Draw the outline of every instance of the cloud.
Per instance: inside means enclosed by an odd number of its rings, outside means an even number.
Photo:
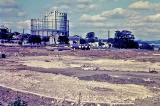
[[[7,17],[8,18],[18,17],[16,18],[20,17],[25,17],[26,15],[24,12],[18,11],[12,8],[2,8],[4,9],[0,8],[0,17],[4,19]]]
[[[99,7],[97,5],[93,4],[78,4],[75,9],[76,10],[72,10],[76,13],[87,12],[95,11],[99,9]]]
[[[77,5],[77,8],[80,9],[90,9],[88,10],[92,9],[91,10],[99,8],[98,7],[98,6],[94,4],[88,5],[82,4]]]
[[[145,20],[146,22],[159,23],[160,23],[160,14],[154,14],[156,15],[151,15],[146,17]]]
[[[124,24],[121,25],[124,26],[127,28],[129,28],[134,32],[138,39],[147,40],[147,39],[152,40],[157,40],[158,37],[159,39],[160,29],[159,31],[160,27],[160,14],[154,14],[156,15],[152,15],[144,16],[142,15],[132,20],[127,20],[129,21]]]
[[[96,15],[92,15],[84,14],[80,17],[80,21],[81,21],[78,27],[82,30],[84,30],[84,32],[87,28],[88,30],[97,32],[100,30],[104,30],[109,29],[113,32],[112,34],[114,35],[114,31],[117,30],[128,30],[132,31],[136,38],[137,39],[145,40],[149,39],[151,40],[155,40],[159,38],[160,30],[160,15],[158,12],[157,14],[144,16],[143,14],[134,13],[134,10],[133,12],[134,14],[129,13],[130,11],[131,10],[121,9],[114,9],[112,10],[108,10]],[[98,37],[102,37],[106,36],[104,32],[104,34],[103,36],[102,33],[96,33],[101,36]],[[123,19],[115,22],[113,21],[118,19]],[[106,21],[109,20],[110,18],[110,21]],[[113,11],[117,10],[116,11],[116,12]],[[114,15],[115,14],[117,15]],[[127,20],[124,20],[125,19]]]
[[[56,3],[61,4],[71,5],[80,4],[88,4],[94,1],[95,0],[56,0]]]
[[[61,6],[62,6],[67,6],[69,11],[66,12],[73,13],[75,14],[76,13],[88,12],[97,10],[99,7],[95,4],[94,3],[95,0],[56,0],[55,2],[60,5],[60,6],[56,8],[61,8]]]
[[[12,8],[0,8],[0,17],[3,18],[9,17],[7,18],[14,17],[24,17],[25,15],[25,13],[23,12],[19,12],[16,10]]]
[[[114,31],[117,30],[122,30],[127,29],[125,30],[130,30],[134,29],[134,25],[132,29],[132,27],[128,22],[129,20],[134,18],[138,20],[139,19],[138,15],[135,11],[131,10],[129,10],[121,8],[115,8],[115,9],[103,11],[101,13],[93,15],[85,14],[81,15],[79,24],[78,25],[79,29],[86,31],[84,30],[89,29],[91,30],[89,31],[93,31],[98,32],[101,30],[105,30],[107,29],[114,30],[113,33],[114,35]],[[105,36],[107,35],[102,35],[107,33],[96,33],[101,35],[101,37]]]
[[[144,10],[150,10],[159,11],[160,9],[160,3],[152,3],[148,1],[138,1],[136,2],[135,2],[128,6],[130,9]]]
[[[25,15],[25,13],[21,11],[20,12],[20,7],[16,1],[14,0],[0,0],[0,15],[1,19],[3,16],[3,18],[8,17],[6,18],[17,17],[24,17]]]
[[[100,30],[104,29],[102,30],[111,29],[115,29],[119,27],[120,25],[121,24],[113,23],[107,23],[107,24],[103,22],[91,22],[93,23],[87,22],[86,23],[84,22],[79,24],[85,29],[88,28],[95,30]]]
[[[74,0],[80,3],[86,3],[93,2],[93,0]]]
[[[153,24],[160,24],[160,15],[158,12],[157,14],[144,16],[138,16],[130,20],[130,24],[135,23],[137,25],[141,25],[143,23],[149,24],[147,25],[150,26]],[[146,26],[146,25],[145,24],[145,26]],[[160,26],[159,25],[159,27],[160,27]]]
[[[13,11],[15,10],[11,8],[0,8],[0,17],[5,17],[9,16],[14,15]]]
[[[127,1],[129,0],[100,0],[98,1],[105,2],[118,2],[123,1]],[[135,0],[131,0],[129,1],[134,1]]]
[[[128,10],[121,8],[116,8],[112,10],[108,10],[101,13],[101,16],[104,17],[115,19],[120,19],[132,17],[134,17],[138,14],[134,11]]]
[[[25,12],[18,12],[17,15],[18,17],[22,17],[26,16]]]
[[[105,20],[105,18],[100,16],[101,15],[93,15],[93,16],[86,14],[84,14],[80,17],[80,21],[90,21],[88,22],[96,21],[100,21]]]
[[[13,30],[11,31],[18,31],[22,32],[23,29],[25,29],[25,32],[26,30],[28,34],[30,32],[30,28],[31,22],[30,20],[25,20],[23,21],[17,21],[13,22],[15,21],[10,21],[2,22],[3,25],[11,29]]]
[[[66,5],[62,5],[58,6],[48,7],[48,10],[51,11],[55,11],[64,12],[68,14],[68,19],[73,19],[73,17],[75,21],[77,17],[76,16],[81,14],[84,13],[84,14],[90,12],[98,10],[99,8],[97,5],[93,4],[79,4],[72,6]]]
[[[126,19],[134,17],[137,17],[137,13],[134,11],[124,9],[120,8],[116,8],[112,10],[107,10],[102,12],[102,13],[96,15],[92,15],[84,14],[80,17],[80,21],[103,21],[109,19],[113,19],[111,20],[116,19],[122,19],[126,18]]]
[[[18,4],[14,1],[16,0],[0,0],[0,7],[3,8],[18,8]]]
[[[50,8],[50,11],[56,11],[65,12],[69,12],[69,6],[65,5],[60,6],[58,7],[59,6],[54,6]]]

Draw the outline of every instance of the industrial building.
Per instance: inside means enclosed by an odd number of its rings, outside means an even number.
[[[69,36],[69,20],[67,18],[67,13],[63,13],[56,11],[48,13],[40,18],[35,19],[31,19],[31,34],[34,35],[40,35],[41,37],[45,36],[49,36],[50,38],[50,42],[53,43],[54,43],[55,38],[57,40],[59,36]]]

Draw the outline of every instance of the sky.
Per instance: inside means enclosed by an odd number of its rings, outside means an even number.
[[[102,38],[106,39],[108,35],[108,30],[110,30],[110,36],[113,37],[116,30],[128,30],[132,32],[135,36],[136,40],[160,40],[160,0],[0,0],[0,25],[4,25],[14,31],[22,32],[24,28],[26,33],[30,33],[30,19],[34,18],[38,18],[44,14],[48,12],[57,10],[61,12],[65,12],[68,13],[68,18],[70,22],[70,36],[77,35],[84,37],[86,36],[86,33],[91,32],[95,32],[95,34],[98,38]]]

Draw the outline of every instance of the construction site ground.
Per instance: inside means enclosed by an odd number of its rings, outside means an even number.
[[[28,102],[29,106],[62,106],[60,105],[69,106],[76,106],[80,105],[89,106],[153,106],[159,106],[160,104],[160,53],[155,51],[139,50],[132,49],[128,50],[127,49],[103,50],[73,50],[68,48],[40,47],[13,47],[1,46],[0,49],[1,54],[6,54],[6,58],[0,58],[0,102],[5,105],[6,105],[18,97],[21,97],[24,101]],[[157,72],[159,73],[149,73],[149,69]]]

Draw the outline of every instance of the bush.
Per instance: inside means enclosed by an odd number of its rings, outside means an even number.
[[[44,36],[43,38],[42,36],[42,41],[45,42],[49,42],[49,36]]]
[[[28,103],[20,99],[22,98],[18,97],[15,101],[10,103],[10,104],[7,105],[9,106],[28,106]]]
[[[6,55],[4,54],[3,53],[1,57],[3,58],[6,58]]]
[[[34,43],[32,44],[37,43],[41,43],[41,40],[40,35],[33,35],[29,36],[28,42],[30,43]]]
[[[145,42],[141,44],[143,45],[140,46],[140,50],[141,49],[153,50],[153,46],[149,45],[149,44]]]
[[[86,44],[86,40],[82,38],[80,40],[80,44]]]
[[[19,41],[18,44],[21,45],[22,45],[22,41]]]
[[[115,40],[113,46],[116,48],[126,48],[124,49],[130,48],[134,48],[138,49],[138,43],[133,40],[124,40],[120,39],[122,40],[116,39]]]
[[[69,38],[66,36],[59,36],[58,41],[60,44],[69,44]]]

